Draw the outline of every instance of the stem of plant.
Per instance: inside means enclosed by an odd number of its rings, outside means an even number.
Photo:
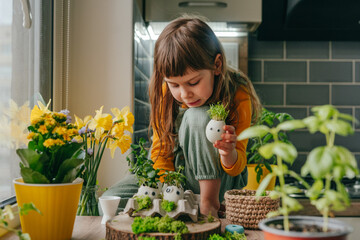
[[[281,190],[280,189],[281,194],[282,208],[284,209],[283,213],[284,219],[283,223],[285,232],[286,231],[289,231],[289,223],[287,207],[285,201],[286,194],[284,189],[285,183],[284,174],[282,165],[282,161],[281,157],[277,156],[277,158],[279,174],[278,176]],[[273,133],[274,142],[279,142],[278,135],[277,135],[278,133],[274,134]]]
[[[328,220],[329,210],[329,206],[326,206],[323,212],[323,217],[324,221],[323,226],[323,232],[327,232],[328,228]],[[325,194],[329,189],[330,191],[331,183],[331,176],[327,175],[325,181]]]

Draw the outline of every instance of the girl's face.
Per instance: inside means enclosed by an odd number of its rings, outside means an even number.
[[[178,101],[184,104],[190,108],[193,107],[199,107],[205,104],[208,99],[209,99],[213,92],[214,80],[214,70],[203,69],[205,70],[187,70],[186,74],[182,76],[172,77],[165,77],[164,79],[167,83],[170,90],[174,98]]]

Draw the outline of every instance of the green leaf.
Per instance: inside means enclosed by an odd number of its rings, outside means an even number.
[[[333,121],[326,122],[325,126],[331,131],[336,133],[342,136],[346,136],[354,133],[354,131],[351,124],[342,120],[331,120]]]
[[[20,158],[24,166],[32,169],[35,171],[42,173],[44,169],[44,165],[48,160],[49,159],[47,155],[48,154],[40,154],[33,150],[29,149],[17,149],[16,152],[17,154]]]
[[[269,212],[266,216],[268,218],[269,218],[275,217],[280,215],[282,214],[278,211],[273,211]]]
[[[314,205],[315,205],[316,209],[318,209],[319,212],[322,212],[328,205],[327,200],[324,198],[320,198],[322,199],[319,199],[315,201],[311,201],[311,204]]]
[[[8,215],[7,216],[10,220],[14,219],[14,213],[13,213],[11,205],[6,205],[4,208],[4,213]]]
[[[272,172],[272,168],[270,164],[266,161],[265,160],[264,164],[266,168],[269,172]]]
[[[318,198],[322,191],[323,187],[323,181],[321,180],[316,180],[309,190],[306,192],[306,196],[307,196],[312,200],[314,200]]]
[[[271,180],[274,175],[273,173],[269,173],[261,182],[256,192],[256,196],[262,196],[262,194],[265,190],[269,184]]]
[[[264,145],[260,147],[258,151],[259,151],[260,155],[266,159],[270,159],[274,154],[273,149],[275,145],[274,141],[273,143],[269,143]]]
[[[262,140],[263,145],[264,144],[268,142],[273,139],[273,138],[272,134],[268,133],[268,135],[267,133],[263,139]]]
[[[281,195],[279,192],[275,191],[270,191],[269,196],[270,198],[274,200],[274,199],[278,199],[282,196]]]
[[[21,231],[19,236],[20,240],[31,240],[30,235],[27,233],[21,233]]]
[[[291,144],[281,143],[283,142],[276,142],[273,148],[273,153],[282,158],[284,161],[289,163],[292,164],[294,160],[297,156],[297,151],[295,147]]]
[[[40,210],[36,208],[36,206],[32,203],[24,203],[23,206],[19,206],[19,212],[21,216],[26,215],[31,211],[35,211],[39,213],[40,214],[42,214]]]
[[[346,164],[346,163],[356,168],[357,168],[357,162],[353,154],[347,149],[341,146],[334,146],[337,156],[338,154],[338,159],[336,159],[336,162],[341,165]]]
[[[285,185],[284,188],[284,192],[287,194],[299,193],[301,192],[299,188],[293,186]]]
[[[84,160],[82,159],[78,159],[74,158],[76,159],[68,159],[63,162],[60,166],[57,174],[55,178],[54,183],[69,183],[73,182],[76,178],[78,174],[80,167],[84,162]]]
[[[238,141],[246,139],[255,137],[259,137],[261,138],[266,135],[270,131],[269,127],[262,125],[258,126],[256,126],[250,127],[244,130],[237,138]]]
[[[303,208],[302,206],[296,199],[288,197],[289,196],[285,196],[283,200],[286,206],[287,205],[289,209],[289,211],[298,211],[302,209]]]
[[[330,172],[334,164],[334,157],[332,153],[329,149],[330,148],[322,147],[317,147],[310,152],[307,158],[306,163],[308,166],[309,171],[313,178],[317,179],[324,178],[326,174]]]
[[[279,124],[277,127],[278,129],[286,131],[297,129],[304,128],[306,126],[304,122],[301,120],[290,120]]]
[[[345,169],[341,166],[337,166],[333,167],[333,175],[335,179],[339,179],[339,180],[343,178],[345,174]]]
[[[339,118],[349,121],[353,121],[358,122],[357,119],[355,119],[352,115],[341,113],[338,114],[338,118]]]
[[[331,118],[333,115],[338,114],[338,110],[336,110],[333,106],[329,105],[323,105],[321,106],[317,106],[312,108],[312,110],[319,119],[323,121]]]
[[[45,177],[45,176],[38,172],[30,168],[24,167],[25,168],[21,168],[21,175],[25,183],[42,183],[47,184],[51,182]]]
[[[309,129],[310,133],[314,133],[319,130],[321,123],[321,122],[318,118],[314,116],[309,116],[311,117],[308,117],[304,119],[303,120],[303,121],[307,127]]]
[[[257,172],[256,179],[257,183],[259,183],[262,175],[263,175],[263,171],[261,167],[257,168],[255,168],[256,174]]]
[[[279,122],[281,123],[287,120],[292,120],[294,119],[290,114],[286,113],[277,113],[276,115],[275,113],[275,118],[278,119]]]

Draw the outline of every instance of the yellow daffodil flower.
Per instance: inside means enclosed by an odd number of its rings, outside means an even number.
[[[9,108],[10,109],[5,109],[3,110],[4,114],[8,116],[11,121],[15,121],[27,124],[29,123],[30,110],[28,101],[24,103],[21,107],[18,107],[18,106],[15,101],[11,100],[10,99]]]
[[[117,138],[121,138],[119,137],[123,136],[124,132],[124,123],[122,122],[115,124],[111,131],[111,135]]]
[[[29,124],[30,110],[29,106],[29,102],[25,102],[20,108],[12,99],[9,103],[9,108],[3,109],[3,113],[2,117],[0,121],[0,145],[12,148],[16,147],[17,149],[20,145],[24,145],[28,143],[27,134],[27,128]]]
[[[38,105],[35,105],[31,112],[30,120],[31,122],[32,123],[42,116],[44,113],[48,113],[52,112],[48,109],[50,105],[51,100],[49,100],[48,104],[46,106],[44,105],[39,101],[38,100]]]
[[[85,127],[88,122],[92,120],[92,116],[89,115],[84,118],[83,120],[77,116],[75,115],[74,114],[75,118],[75,124],[78,129],[82,129],[80,128]]]
[[[89,129],[94,130],[95,130],[95,137],[98,141],[99,140],[103,133],[110,130],[112,126],[112,116],[109,114],[104,114],[102,113],[103,109],[103,105],[99,110],[96,110],[96,114],[94,118],[90,121],[89,125]]]
[[[111,153],[111,157],[114,158],[114,154],[117,147],[119,147],[121,150],[122,155],[124,153],[130,148],[131,144],[131,137],[128,135],[124,135],[119,139],[115,140],[111,140],[111,142],[108,147],[110,149]]]
[[[132,133],[133,133],[133,129],[132,126],[134,122],[134,117],[132,113],[130,112],[130,108],[127,106],[126,106],[120,110],[117,108],[112,108],[111,110],[115,117],[114,120],[114,122],[120,120],[124,122],[124,130],[128,131]]]
[[[121,137],[117,142],[118,142],[118,146],[121,150],[122,155],[124,153],[130,148],[132,139],[131,140],[131,136],[127,135],[125,135]]]

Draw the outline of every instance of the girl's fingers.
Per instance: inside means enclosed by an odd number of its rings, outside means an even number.
[[[231,143],[233,143],[237,141],[237,136],[233,134],[225,133],[223,135],[222,133],[222,137],[221,135],[223,141]]]
[[[214,147],[215,147],[226,152],[232,152],[235,147],[236,146],[232,143],[229,143],[221,141],[216,141],[214,145]]]
[[[234,126],[230,125],[226,125],[223,127],[224,131],[226,131],[227,133],[234,134],[235,133],[235,129]]]

